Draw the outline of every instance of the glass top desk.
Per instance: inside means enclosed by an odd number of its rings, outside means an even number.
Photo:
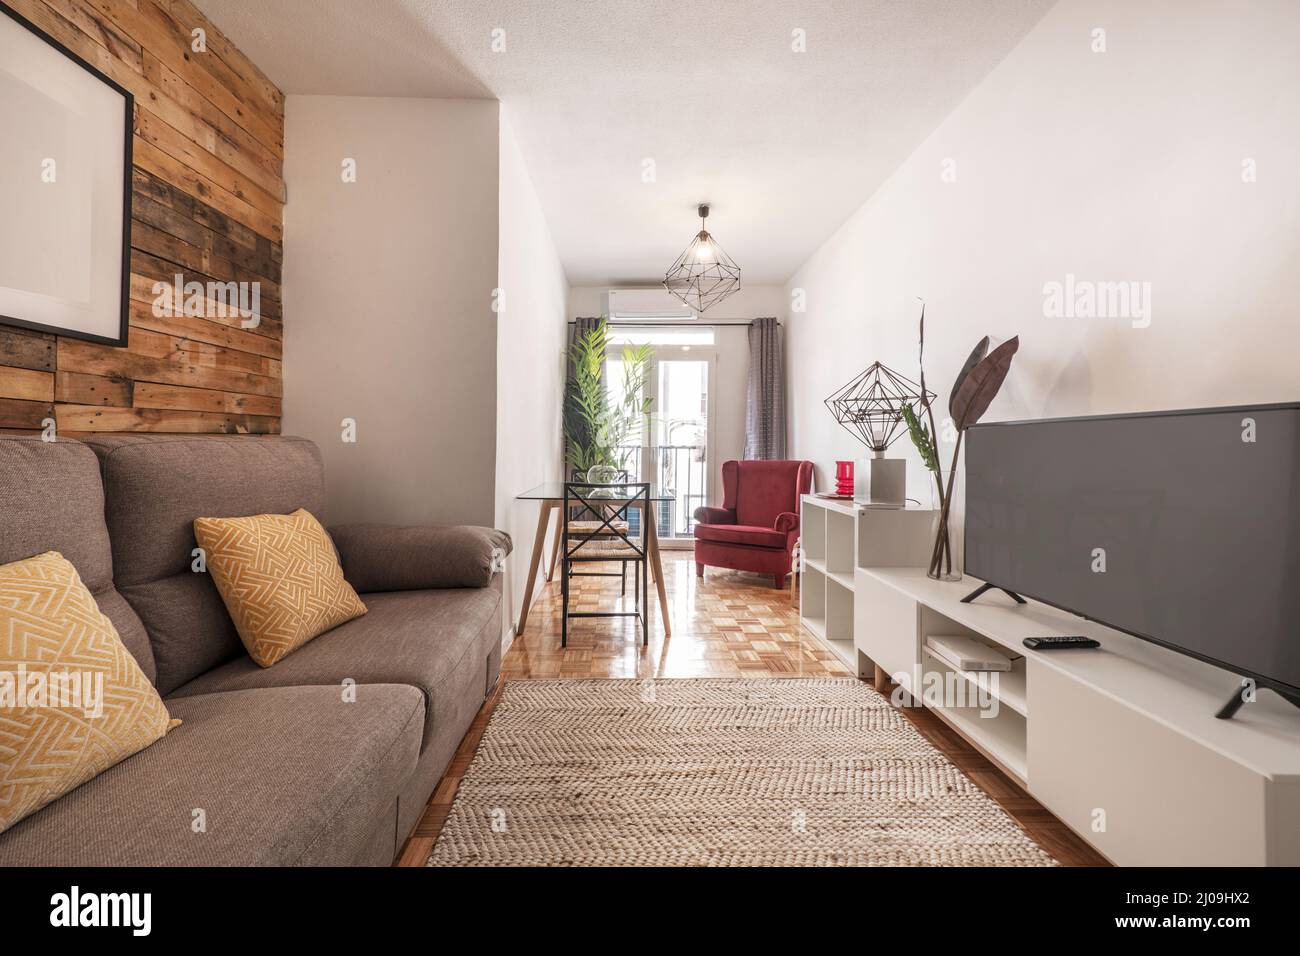
[[[564,497],[564,482],[546,482],[515,497],[518,501],[538,501],[540,505],[538,522],[516,632],[516,636],[524,633],[537,576],[541,563],[551,512],[561,510]],[[647,566],[655,581],[660,609],[660,616],[666,637],[671,633],[666,592],[662,571],[655,520],[646,520]],[[552,579],[562,537],[561,521],[557,520],[546,578],[548,582]],[[648,500],[650,505],[677,501],[675,496],[661,491],[652,484]],[[603,500],[617,505],[623,499],[613,497]],[[642,508],[640,501],[629,505],[634,508]]]

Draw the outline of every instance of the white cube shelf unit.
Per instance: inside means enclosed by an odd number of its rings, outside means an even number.
[[[880,566],[919,564],[928,559],[928,549],[937,513],[929,509],[870,509],[847,500],[821,498],[815,495],[803,495],[801,505],[802,572],[800,590],[800,618],[805,627],[822,639],[847,666],[860,676],[867,676],[861,669],[855,645],[855,570],[864,560]]]
[[[800,588],[800,617],[805,627],[823,640],[847,664],[855,668],[853,600],[854,578],[854,545],[857,507],[850,501],[819,498],[813,495],[803,495],[801,504],[800,527],[802,560]]]

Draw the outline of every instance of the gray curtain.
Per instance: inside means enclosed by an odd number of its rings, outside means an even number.
[[[782,329],[776,318],[755,319],[748,331],[749,359],[747,399],[745,459],[784,459],[786,455],[785,369]]]
[[[600,317],[580,317],[575,319],[570,329],[568,342],[570,346],[581,337],[596,328],[602,320]],[[571,411],[569,396],[575,386],[575,379],[573,365],[566,353],[566,375],[565,396],[563,413],[566,421],[570,421]],[[580,416],[572,419],[576,426],[580,426],[581,422]],[[566,466],[565,478],[569,476],[568,465],[566,453]]]

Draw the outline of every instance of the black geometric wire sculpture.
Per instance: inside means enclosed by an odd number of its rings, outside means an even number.
[[[921,385],[876,362],[824,401],[835,419],[874,452],[881,453],[904,432],[902,415],[905,407],[917,407],[922,403]],[[936,396],[927,390],[924,400],[932,402]]]
[[[709,212],[709,204],[701,204],[698,208],[702,228],[664,276],[663,285],[678,298],[698,312],[703,312],[740,289],[740,268],[723,250],[703,227]]]

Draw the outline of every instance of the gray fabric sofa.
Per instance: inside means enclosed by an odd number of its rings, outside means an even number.
[[[251,662],[209,575],[192,571],[195,517],[287,513],[301,507],[322,518],[325,487],[320,451],[308,440],[286,437],[110,435],[79,441],[0,436],[0,565],[54,549],[69,559],[182,725],[157,742],[0,834],[0,865],[387,865],[393,860],[499,674],[502,618],[500,559],[511,550],[508,535],[485,527],[409,528],[358,524],[330,529],[346,575],[369,609],[368,613],[321,636],[266,670]]]

